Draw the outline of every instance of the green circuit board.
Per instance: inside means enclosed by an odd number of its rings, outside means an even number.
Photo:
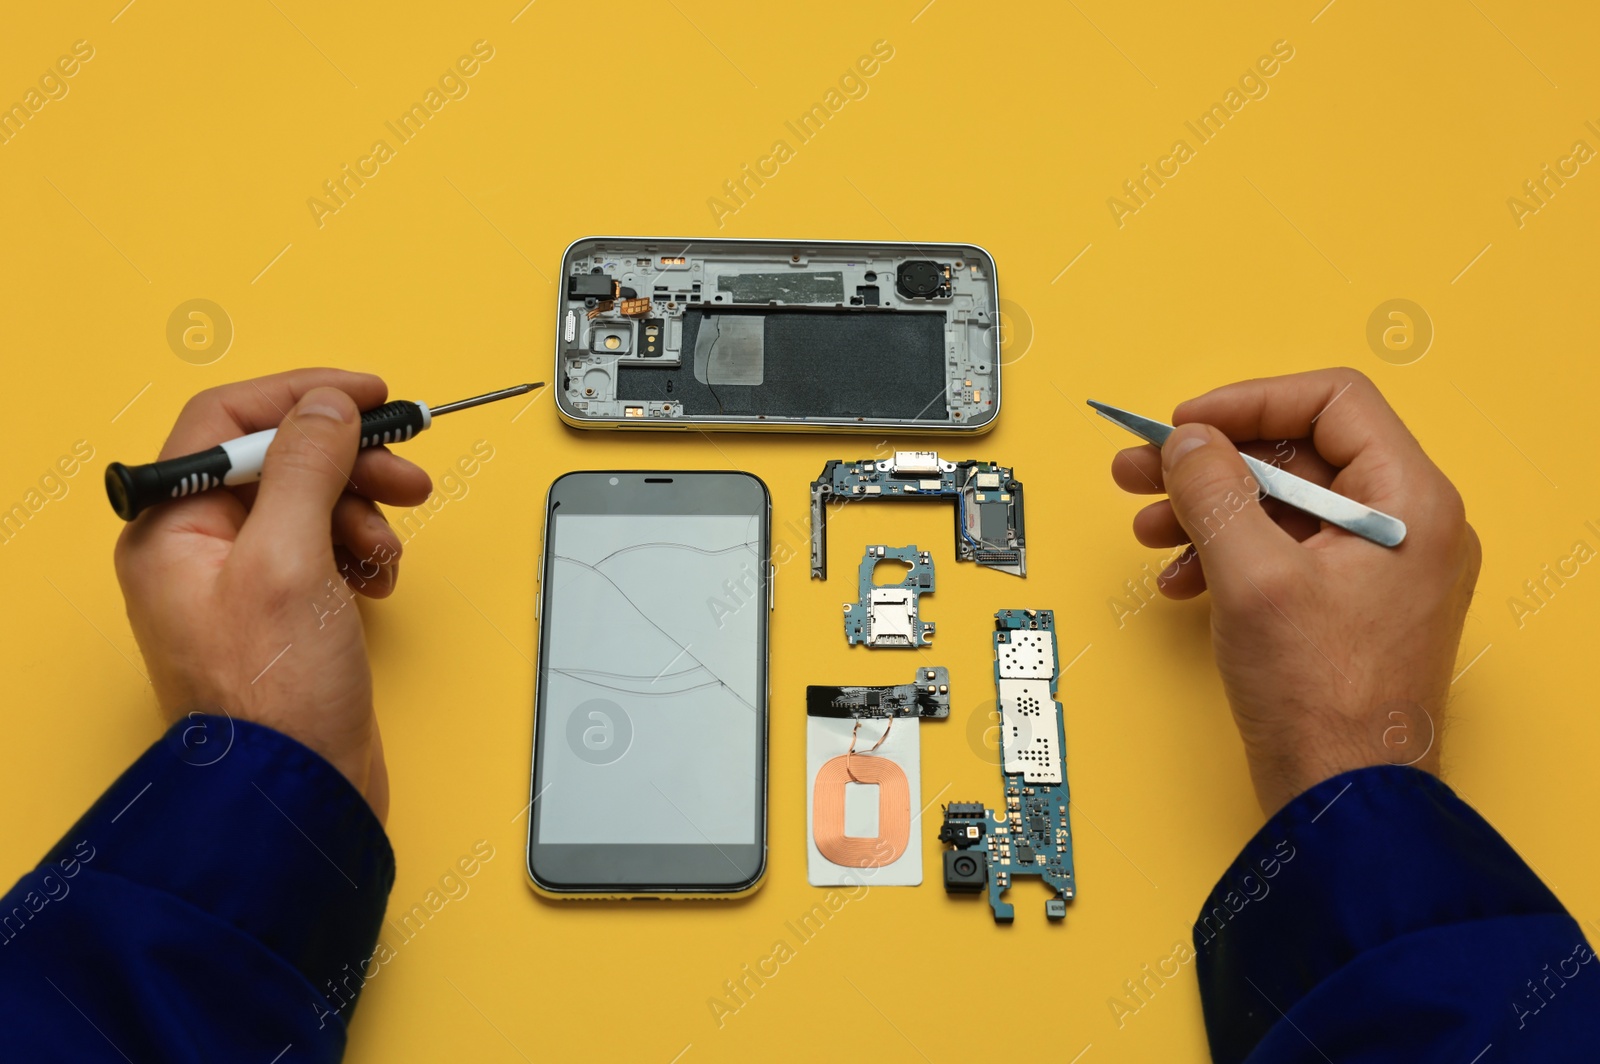
[[[1060,672],[1052,611],[1045,610],[1000,610],[995,616],[994,647],[1004,805],[998,812],[980,803],[949,803],[938,837],[953,848],[944,852],[945,889],[952,894],[987,892],[996,922],[1012,922],[1015,909],[1003,896],[1018,879],[1036,876],[1056,894],[1045,903],[1047,918],[1061,920],[1076,891],[1070,823],[1069,791],[1065,768],[1065,738],[1063,709],[1055,697]]]
[[[829,508],[864,501],[934,499],[955,501],[955,558],[1019,576],[1026,576],[1025,532],[1022,485],[1011,468],[985,461],[945,461],[936,452],[898,451],[890,459],[830,460],[811,486],[810,546],[812,578],[827,579],[826,523]]]
[[[920,596],[934,592],[934,568],[930,553],[913,545],[901,548],[870,544],[866,549],[859,571],[857,603],[844,603],[844,624],[847,643],[874,647],[921,648],[931,643],[936,627],[934,623],[922,620],[920,612]],[[885,560],[904,562],[909,567],[903,579],[897,584],[882,585],[874,583],[874,571],[878,563]]]

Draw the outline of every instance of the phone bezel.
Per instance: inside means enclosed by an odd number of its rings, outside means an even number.
[[[558,898],[631,897],[729,897],[755,889],[765,872],[767,856],[769,630],[772,574],[770,564],[771,497],[765,483],[752,474],[736,471],[674,470],[595,470],[567,472],[552,483],[547,496],[539,570],[538,664],[535,671],[534,724],[526,862],[530,884],[542,894]],[[758,610],[758,714],[755,755],[757,779],[756,842],[749,845],[636,844],[622,845],[542,843],[537,838],[539,792],[543,761],[545,676],[543,671],[552,614],[549,547],[558,510],[579,514],[612,513],[634,515],[718,513],[748,514],[759,518],[760,557],[754,601],[765,599],[769,609]]]

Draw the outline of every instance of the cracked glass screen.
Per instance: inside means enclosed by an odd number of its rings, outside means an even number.
[[[540,842],[559,844],[751,844],[757,842],[757,707],[759,615],[760,518],[747,514],[603,515],[557,513],[551,532],[548,605],[542,736],[543,781],[538,826]]]

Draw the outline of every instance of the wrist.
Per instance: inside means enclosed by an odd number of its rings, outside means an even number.
[[[1411,749],[1382,741],[1371,741],[1365,736],[1334,736],[1322,735],[1303,739],[1271,750],[1247,749],[1247,755],[1259,804],[1269,818],[1298,796],[1333,777],[1368,767],[1412,767],[1437,777],[1440,773],[1439,754],[1433,745]]]
[[[180,734],[181,740],[199,747],[213,738],[204,722],[212,718],[224,718],[228,723],[243,722],[276,731],[313,752],[346,779],[365,800],[381,825],[387,821],[387,777],[375,716],[368,705],[362,721],[345,726],[336,714],[319,714],[309,718],[304,712],[290,713],[278,712],[274,707],[254,705],[249,702],[225,706],[220,699],[193,696],[176,703],[163,702],[163,716]]]

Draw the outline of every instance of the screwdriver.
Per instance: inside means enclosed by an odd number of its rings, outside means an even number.
[[[260,480],[264,457],[278,430],[273,428],[245,435],[204,451],[132,467],[114,461],[107,469],[105,480],[108,498],[114,511],[127,522],[152,505],[221,487],[250,483]],[[431,408],[425,403],[402,400],[391,401],[361,414],[360,448],[402,442],[430,427],[437,416],[528,393],[544,386],[542,382],[519,385]]]

